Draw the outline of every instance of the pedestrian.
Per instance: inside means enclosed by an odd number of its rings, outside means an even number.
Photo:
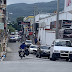
[[[35,37],[34,42],[35,40],[35,45],[37,42],[37,37]]]

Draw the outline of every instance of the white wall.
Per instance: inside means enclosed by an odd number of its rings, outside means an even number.
[[[65,0],[65,5],[64,10],[65,12],[70,11],[72,11],[72,0]]]
[[[38,37],[40,37],[41,43],[42,44],[47,45],[45,44],[50,45],[52,45],[50,44],[54,41],[52,40],[55,40],[55,33],[52,33],[48,31],[47,32],[44,28],[43,30],[43,27],[47,29],[50,29],[50,22],[55,21],[56,21],[56,15],[52,16],[50,16],[42,19],[40,20],[39,21],[39,28],[40,26],[39,31]],[[59,20],[72,20],[72,14],[68,12],[62,12],[64,13],[60,13],[59,16]]]
[[[48,16],[50,17],[46,18],[39,20],[39,25],[41,26],[42,23],[46,25],[46,28],[50,29],[50,22],[56,21],[56,15],[52,16]],[[59,16],[59,20],[72,20],[72,14],[68,12],[62,12],[64,13],[60,13]]]
[[[51,14],[49,13],[45,14],[39,14],[35,16],[35,22],[37,23],[38,22],[40,18],[44,18],[49,16]]]
[[[50,46],[56,38],[55,35],[56,34],[55,31],[46,31],[46,36],[45,37],[46,41],[46,45],[49,45]]]

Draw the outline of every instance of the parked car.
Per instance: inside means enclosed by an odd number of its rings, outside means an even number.
[[[48,57],[49,59],[50,55],[50,47],[48,46],[41,45],[43,46],[38,47],[36,55],[36,57],[42,58],[40,57]]]
[[[19,40],[19,35],[15,35],[16,42],[17,41]]]
[[[70,61],[72,61],[72,50],[71,41],[69,40],[58,39],[54,41],[51,46],[50,51],[50,60],[53,60],[54,61],[60,58],[62,59],[66,59],[67,62],[70,58]]]
[[[32,40],[26,40],[25,44],[26,44],[29,48],[31,44],[32,46]]]
[[[38,46],[36,45],[31,45],[29,48],[29,52],[32,53],[36,54]]]
[[[16,42],[15,34],[12,33],[9,37],[9,42]]]

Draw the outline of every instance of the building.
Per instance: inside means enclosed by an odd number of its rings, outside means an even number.
[[[1,57],[1,52],[5,51],[5,48],[3,48],[4,44],[3,43],[6,31],[6,0],[0,0],[0,55]]]
[[[23,21],[24,25],[23,23],[24,27],[24,33],[27,34],[30,32],[34,31],[33,30],[34,18],[34,16],[29,16],[24,18],[24,23]]]
[[[41,43],[41,44],[48,45],[48,32],[52,30],[53,31],[55,31],[56,27],[56,17],[57,17],[56,13],[51,13],[53,14],[50,13],[49,15],[44,17],[45,16],[40,17],[40,15],[36,16],[39,18],[36,18],[36,23],[38,20],[39,25],[38,38],[39,39],[40,37]],[[64,11],[60,12],[59,13],[59,29],[66,27],[68,27],[72,26],[72,0],[65,0],[65,2]],[[55,36],[54,35],[54,37],[55,37]]]
[[[5,27],[0,27],[0,29],[6,29],[6,0],[0,0],[0,23]]]

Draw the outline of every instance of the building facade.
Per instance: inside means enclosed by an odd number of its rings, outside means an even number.
[[[6,44],[3,44],[3,43],[5,36],[7,24],[6,23],[6,0],[0,0],[0,57],[2,53],[1,52],[5,51],[5,48],[2,47]]]
[[[24,33],[27,34],[30,32],[34,31],[33,30],[34,18],[34,16],[29,16],[25,18],[24,19],[24,25],[23,23],[24,27]]]
[[[41,44],[48,45],[50,45],[47,43],[50,43],[48,42],[52,40],[49,40],[49,37],[51,37],[51,36],[54,37],[55,40],[55,32],[53,32],[53,36],[51,32],[56,30],[56,22],[57,18],[56,20],[57,14],[56,13],[52,14],[48,14],[50,15],[45,17],[43,15],[41,18],[39,14],[37,17],[40,17],[35,20],[39,22],[39,26],[38,37],[38,41],[40,38]],[[65,0],[65,2],[64,11],[60,12],[59,13],[59,27],[60,29],[65,27],[66,26],[72,26],[72,0]],[[51,33],[51,35],[49,36],[49,33]],[[70,24],[70,22],[71,22],[71,23]],[[52,39],[53,38],[51,38],[51,39]]]

